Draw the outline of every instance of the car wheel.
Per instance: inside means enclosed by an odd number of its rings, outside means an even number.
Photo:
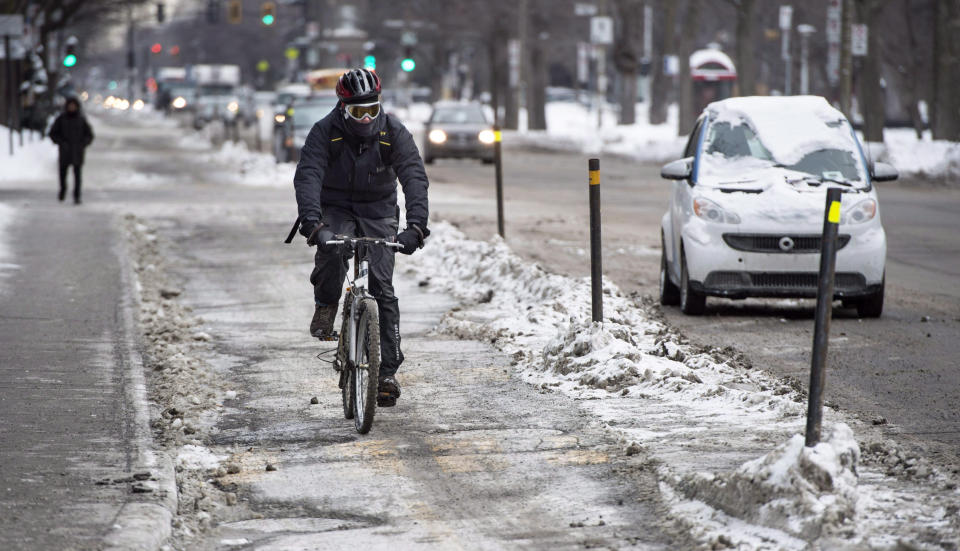
[[[687,263],[685,257],[685,252],[681,247],[681,273],[680,296],[680,303],[681,311],[687,315],[702,315],[705,309],[706,299],[705,295],[692,289],[687,267]]]
[[[880,289],[873,294],[859,301],[856,305],[858,316],[865,318],[880,318],[883,308],[885,284],[885,275],[881,282]]]
[[[659,281],[659,299],[661,305],[676,305],[680,304],[680,289],[670,281],[663,236],[661,236],[661,257]]]

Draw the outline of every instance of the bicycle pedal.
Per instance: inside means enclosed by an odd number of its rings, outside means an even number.
[[[382,394],[378,394],[377,399],[377,407],[395,407],[397,400],[397,398],[389,394],[384,393]]]
[[[336,331],[332,333],[327,335],[313,335],[319,340],[325,342],[335,342],[339,340],[339,335]]]

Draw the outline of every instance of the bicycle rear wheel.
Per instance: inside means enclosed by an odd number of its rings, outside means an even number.
[[[339,386],[341,390],[343,409],[345,419],[353,419],[355,415],[354,406],[354,397],[353,368],[348,365],[349,329],[349,322],[351,318],[349,311],[349,303],[345,301],[342,317],[341,331],[339,335],[337,349],[337,360],[340,370]]]
[[[361,434],[365,434],[370,430],[374,418],[379,378],[380,356],[380,340],[378,307],[374,299],[369,298],[362,300],[358,328],[357,342],[359,343],[356,361],[351,378],[353,383],[354,413],[355,429]]]

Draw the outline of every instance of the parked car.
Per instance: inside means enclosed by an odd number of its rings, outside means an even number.
[[[307,135],[315,123],[327,115],[337,105],[338,99],[335,94],[328,94],[316,95],[306,98],[294,99],[285,113],[283,123],[275,126],[274,141],[274,151],[277,162],[295,162],[299,161],[300,150],[305,143]]]
[[[424,145],[423,158],[428,165],[438,158],[444,157],[481,159],[485,163],[492,163],[494,159],[494,133],[481,104],[473,102],[439,102],[434,105],[432,113],[425,126],[426,141]]]
[[[893,166],[868,160],[848,120],[822,98],[810,96],[733,98],[710,104],[698,118],[684,152],[684,158],[663,166],[661,176],[673,182],[669,208],[662,218],[660,292],[661,304],[679,304],[685,314],[695,315],[703,313],[707,295],[737,299],[749,297],[812,297],[816,296],[826,191],[830,186],[843,188],[834,293],[847,306],[855,306],[861,317],[880,317],[884,300],[886,240],[874,183],[899,177]]]

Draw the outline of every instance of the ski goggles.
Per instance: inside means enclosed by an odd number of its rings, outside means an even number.
[[[375,119],[379,116],[381,109],[380,101],[376,102],[361,104],[345,104],[344,107],[346,113],[352,118],[359,121],[366,117],[371,119]]]

